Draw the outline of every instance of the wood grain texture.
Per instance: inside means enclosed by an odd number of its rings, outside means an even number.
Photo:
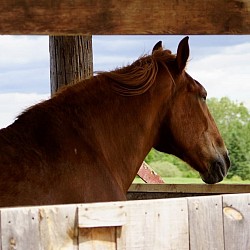
[[[115,202],[84,204],[13,208],[1,208],[0,239],[0,250],[12,249],[27,250],[61,249],[108,250],[171,250],[175,249],[182,250],[222,250],[245,250],[250,249],[250,194],[241,194],[233,195],[225,195],[171,199]],[[82,220],[85,216],[92,223],[84,225]],[[125,215],[120,224],[121,210]],[[99,222],[97,226],[92,224],[93,219]],[[99,223],[108,220],[108,224]]]
[[[50,207],[52,206],[44,207],[28,207],[4,209],[1,210],[1,236],[2,242],[1,246],[3,250],[11,249],[30,250],[59,249],[69,249],[73,250],[78,249],[77,240],[78,235],[76,221],[76,213],[77,209],[76,205],[67,205],[62,207],[60,206]]]
[[[164,180],[162,179],[160,175],[159,175],[144,161],[141,166],[137,174],[145,183],[152,184],[164,184]]]
[[[78,222],[79,228],[84,228],[103,227],[107,227],[122,226],[127,223],[126,222],[126,214],[125,210],[124,205],[114,202],[108,203],[102,204],[103,203],[88,204],[84,204],[78,207]]]
[[[218,184],[214,185],[200,184],[153,184],[155,185],[147,184],[132,184],[129,189],[129,192],[153,192],[157,193],[159,192],[180,193],[191,193],[198,194],[196,193],[213,194],[225,194],[246,193],[250,193],[250,185],[248,184]]]
[[[39,214],[37,208],[21,208],[17,209],[5,209],[1,210],[1,240],[2,238],[1,246],[3,250],[12,249],[10,250],[19,249],[23,249],[32,250],[30,249],[38,250],[42,249],[41,244],[39,232]]]
[[[83,79],[86,79],[93,76],[93,64],[92,41],[92,36],[50,36],[49,39],[50,63],[50,77],[51,95],[55,94],[60,88],[66,85],[73,84]]]
[[[125,249],[132,250],[136,250],[140,249],[147,250],[170,250],[174,249],[183,250],[189,249],[188,219],[187,199],[170,199],[168,200],[158,200],[136,201],[132,201],[126,202],[127,223],[121,228],[120,237],[117,237],[117,250]]]
[[[244,194],[240,195],[223,195],[223,205],[224,225],[225,250],[246,249],[250,249],[250,194]]]
[[[134,201],[125,202],[86,204],[79,206],[79,245],[80,249],[99,249],[136,250],[140,249],[147,250],[166,250],[170,249],[187,250],[189,247],[188,220],[188,212],[186,199],[173,199],[169,200]],[[121,211],[126,214],[125,221],[123,215],[122,226],[119,220]],[[112,218],[112,213],[114,216],[114,221],[118,221],[118,223],[113,223]],[[105,222],[110,222],[111,219],[111,223],[106,224]],[[96,227],[97,224],[101,227]],[[109,227],[113,225],[115,227]]]
[[[74,250],[78,249],[77,243],[78,239],[78,232],[77,223],[78,225],[77,216],[77,205],[65,205],[63,206],[48,206],[40,207],[38,211],[39,215],[39,230],[41,246],[41,249],[61,249]]]
[[[190,237],[190,250],[203,250],[224,249],[223,223],[222,210],[222,196],[211,196],[209,197],[196,197],[188,198],[189,219]]]
[[[54,1],[46,0],[37,1],[33,0],[2,0],[0,8],[1,13],[0,18],[0,34],[38,34],[69,35],[82,34],[86,35],[107,34],[250,34],[250,0],[244,0],[157,0],[153,1],[133,0],[123,0],[119,1],[113,0],[95,0],[91,1],[87,0],[58,0]]]
[[[79,231],[79,250],[117,250],[116,245],[116,227],[98,227],[96,228],[81,228]]]

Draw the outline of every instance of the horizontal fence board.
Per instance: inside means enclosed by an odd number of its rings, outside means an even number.
[[[192,193],[197,194],[195,193],[214,194],[225,194],[246,193],[250,193],[250,184],[210,184],[212,185],[204,184],[132,184],[130,188],[129,187],[129,192],[158,192],[179,193]]]
[[[122,0],[118,1],[114,0],[109,1],[103,0],[65,0],[55,1],[43,0],[39,1],[29,0],[2,0],[0,8],[1,13],[0,18],[0,34],[52,34],[56,35],[83,34],[87,35],[92,34],[188,34],[250,34],[250,4],[248,0],[229,0],[225,1],[217,0],[181,0],[177,1],[167,0],[143,1],[145,0]]]
[[[214,185],[200,184],[132,184],[127,194],[127,198],[130,200],[154,199],[183,197],[198,196],[212,195],[225,194],[246,193],[250,193],[250,184],[218,184]]]
[[[250,214],[249,210],[250,200],[250,194],[228,194],[211,196],[169,199],[95,203],[33,207],[7,208],[0,208],[1,223],[0,250],[15,249],[21,250],[52,249],[116,250],[169,250],[176,249],[180,250],[195,249],[203,250],[218,249],[234,250],[243,249],[250,249]],[[105,213],[109,214],[107,222],[113,214],[120,227],[115,224],[101,224],[97,227],[92,227],[92,221],[89,228],[82,220],[85,216],[93,221],[96,217],[98,222],[103,220],[100,216],[105,217]],[[120,214],[122,214],[122,223],[120,223]]]
[[[84,204],[79,207],[79,221],[78,223],[80,228],[104,227],[121,226],[125,224],[126,222],[126,216],[124,206],[114,202],[115,203],[109,203],[104,205],[101,203],[96,203],[95,205],[91,204]]]
[[[226,250],[245,249],[250,249],[250,194],[246,194],[242,195],[229,195],[223,196],[223,210],[224,220],[225,248]]]

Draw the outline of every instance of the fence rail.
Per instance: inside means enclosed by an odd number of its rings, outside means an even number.
[[[143,1],[139,0],[128,1],[122,0],[118,1],[90,0],[69,0],[51,1],[17,0],[19,1],[2,0],[0,7],[0,34],[41,34],[68,35],[83,34],[87,35],[92,34],[121,34],[126,35],[135,34],[250,34],[250,5],[249,0],[242,0],[238,1],[232,0],[223,1],[219,0],[188,0],[190,1],[182,0],[178,1],[166,0]]]
[[[209,195],[228,194],[246,193],[250,193],[250,184],[218,184],[214,185],[198,184],[132,184],[128,192],[127,197],[130,200],[154,199],[169,198],[185,197],[196,196],[205,196]]]
[[[65,205],[33,207],[5,208],[0,209],[1,219],[1,226],[0,249],[4,250],[11,249],[23,249],[27,250],[46,249],[82,249],[86,250],[107,249],[140,250],[183,249],[207,249],[245,250],[250,249],[250,194],[231,194],[229,195],[218,195],[212,196],[132,201]]]

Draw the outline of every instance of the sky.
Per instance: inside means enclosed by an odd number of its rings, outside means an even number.
[[[0,129],[12,123],[17,115],[28,107],[34,104],[50,97],[49,57],[48,36],[6,36],[0,36]],[[208,93],[208,98],[214,97],[219,98],[226,96],[235,101],[242,102],[250,109],[250,36],[242,35],[236,36],[190,36],[189,42],[190,48],[190,56],[188,65],[186,70],[190,75],[201,83],[206,89]],[[157,36],[148,35],[146,36],[93,36],[94,71],[110,70],[127,65],[135,60],[142,55],[151,53],[154,44],[161,40],[165,48],[170,50],[175,54],[179,42],[184,36],[165,35]]]

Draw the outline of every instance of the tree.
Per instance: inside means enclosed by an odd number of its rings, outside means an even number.
[[[243,180],[250,179],[250,114],[248,109],[241,103],[233,102],[228,97],[224,97],[220,99],[212,98],[208,100],[208,105],[213,116],[221,133],[224,140],[229,151],[230,158],[231,162],[231,166],[230,170],[228,174],[228,178],[231,178],[235,175],[240,176]]]
[[[60,88],[65,85],[72,84],[77,82],[81,79],[85,79],[91,77],[93,74],[93,64],[92,41],[92,36],[50,36],[49,40],[50,60],[50,70],[51,92],[52,96]]]

